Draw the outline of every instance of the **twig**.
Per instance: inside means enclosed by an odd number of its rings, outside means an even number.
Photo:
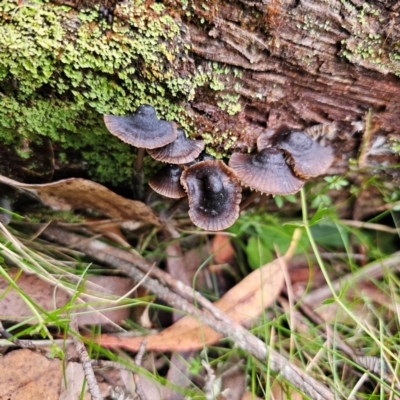
[[[201,362],[206,371],[206,376],[204,388],[206,400],[213,400],[217,397],[215,396],[219,393],[214,394],[214,384],[216,377],[214,372],[210,365],[203,359]]]
[[[353,400],[355,397],[355,395],[358,390],[368,378],[368,374],[366,373],[364,373],[359,380],[349,395],[348,400]]]
[[[44,355],[45,355],[46,352],[44,350],[40,349],[35,346],[34,342],[30,340],[22,340],[14,337],[13,335],[6,331],[2,324],[1,319],[0,321],[0,335],[18,347],[33,350]]]
[[[135,390],[139,400],[147,400],[147,398],[141,383],[139,374],[135,373],[133,377],[135,385]],[[141,365],[143,356],[145,352],[147,341],[145,338],[141,343],[139,349],[135,358],[135,365],[138,367],[142,366]]]
[[[389,257],[372,263],[354,272],[348,274],[343,277],[332,282],[332,288],[336,291],[340,290],[341,287],[345,287],[350,282],[356,284],[363,280],[377,279],[381,277],[386,269],[399,270],[400,252],[395,252]],[[312,291],[303,297],[303,301],[310,305],[314,305],[319,306],[322,302],[324,300],[332,296],[332,290],[326,285],[322,287]]]
[[[79,332],[78,322],[76,317],[72,317],[71,321],[69,325],[70,329],[74,332],[73,337],[73,341],[79,357],[85,375],[89,390],[92,400],[103,400],[93,369],[91,361],[85,347],[84,343],[78,338]]]
[[[386,232],[394,234],[398,234],[400,233],[400,229],[398,228],[393,228],[382,224],[363,222],[365,221],[350,220],[346,220],[342,219],[338,221],[343,224],[348,226],[360,228]]]
[[[248,331],[240,325],[236,323],[224,313],[196,292],[196,299],[199,305],[206,304],[210,313],[203,312],[183,298],[162,285],[153,278],[148,278],[142,283],[144,287],[172,306],[198,319],[222,335],[229,337],[240,347],[263,362],[268,359],[272,371],[280,373],[281,377],[303,392],[313,400],[334,400],[334,395],[330,390],[301,370]],[[82,237],[51,225],[44,233],[46,237],[82,251],[89,256],[114,268],[118,268],[136,281],[143,279],[144,273],[136,268],[139,264],[147,270],[152,266],[146,260],[96,240],[82,244]],[[126,257],[131,260],[134,256],[138,262],[126,261]],[[194,290],[187,288],[182,291],[186,294]],[[182,283],[181,289],[185,287]]]

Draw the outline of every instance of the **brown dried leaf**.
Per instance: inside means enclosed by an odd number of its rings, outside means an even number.
[[[227,400],[241,400],[245,390],[246,384],[246,374],[244,366],[244,363],[242,363],[237,359],[235,360],[233,356],[231,361],[229,359],[229,363],[235,362],[234,366],[227,370],[222,373],[222,386],[221,393],[224,393],[224,398]]]
[[[248,391],[249,392],[245,392],[242,397],[241,400],[262,400],[261,398]]]
[[[22,349],[11,352],[0,358],[0,400],[42,400],[46,397],[46,400],[58,400],[61,386],[62,375],[62,366],[60,360],[49,360],[43,356],[26,349]]]
[[[50,311],[63,306],[70,300],[70,296],[64,291],[40,279],[35,275],[29,275],[23,272],[16,282],[19,288],[46,311]],[[3,319],[14,320],[19,320],[24,319],[33,315],[31,309],[27,306],[25,302],[15,290],[11,289],[0,300],[0,314]],[[82,307],[75,310],[79,313],[78,320],[79,325],[94,324],[99,324],[106,325],[110,322],[118,323],[129,316],[129,308],[121,308],[95,313],[93,310],[86,307]],[[117,296],[121,296],[125,294],[133,287],[132,279],[113,276],[89,276],[88,281],[97,284],[96,292],[113,294]],[[3,277],[0,277],[0,297],[10,286]],[[105,301],[103,305],[92,306],[97,310],[105,309],[110,307],[110,303]],[[7,273],[13,278],[17,275],[18,269],[14,268]],[[80,297],[88,302],[93,300],[93,298],[87,298],[83,293]],[[54,294],[55,296],[56,304],[54,304]],[[91,310],[90,313],[85,313]]]
[[[137,220],[159,226],[160,222],[157,216],[148,206],[141,202],[127,199],[113,192],[102,185],[86,179],[78,178],[72,178],[45,184],[27,184],[21,183],[0,175],[0,182],[16,187],[36,191],[43,202],[47,205],[56,209],[64,210],[77,209],[90,209],[98,211],[113,218],[124,220]]]
[[[272,389],[272,393],[275,399],[276,400],[285,400],[289,398],[293,400],[303,400],[304,398],[301,394],[296,391],[295,391],[286,385],[280,382],[276,382],[273,386]]]
[[[214,305],[227,314],[237,323],[244,325],[250,324],[251,320],[259,316],[263,309],[271,304],[281,291],[284,280],[283,274],[279,259],[277,259],[250,274],[224,295],[220,300],[216,301]],[[155,335],[147,336],[146,350],[163,351],[186,351],[199,349],[206,345],[210,345],[218,341],[222,336],[209,327],[190,317],[185,316],[168,328]],[[137,351],[144,337],[129,338],[117,337],[110,335],[100,335],[100,344],[109,347],[122,347],[133,351]]]
[[[211,251],[214,255],[214,262],[219,264],[228,263],[231,261],[234,256],[234,249],[230,241],[230,237],[220,233],[216,233],[212,241]]]

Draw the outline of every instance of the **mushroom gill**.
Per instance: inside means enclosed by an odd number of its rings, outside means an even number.
[[[229,162],[229,166],[234,170],[238,177],[244,185],[263,193],[285,195],[294,193],[300,190],[304,184],[304,180],[296,177],[286,162],[283,153],[278,150],[268,147],[253,155],[251,154],[233,153]]]
[[[304,133],[300,131],[291,131],[282,135],[278,135],[274,140],[276,147],[286,152],[289,156],[288,161],[292,167],[296,175],[304,179],[317,176],[325,173],[332,163],[334,158],[332,147],[323,147]]]
[[[148,182],[150,187],[156,192],[164,196],[171,198],[178,198],[185,197],[186,193],[182,186],[180,182],[180,178],[182,173],[182,169],[179,165],[172,164],[164,167],[155,174]]]
[[[178,135],[176,139],[172,142],[162,147],[154,149],[148,149],[147,151],[151,157],[157,160],[162,162],[166,162],[176,164],[185,164],[191,162],[197,158],[204,148],[204,140],[192,140],[186,137],[185,133],[182,129],[178,129]]]

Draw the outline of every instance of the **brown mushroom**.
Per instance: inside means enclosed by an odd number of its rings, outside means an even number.
[[[332,147],[324,147],[320,145],[315,141],[304,133],[300,131],[292,131],[278,136],[273,140],[276,147],[286,152],[289,156],[288,160],[296,175],[304,179],[317,176],[325,173],[332,163],[334,158]]]
[[[104,115],[104,119],[107,129],[121,140],[131,145],[139,148],[152,149],[164,146],[174,141],[177,137],[177,128],[175,123],[158,119],[154,108],[149,105],[140,105],[137,109],[135,113],[127,116]]]
[[[228,165],[234,170],[238,177],[244,185],[263,193],[285,195],[294,193],[301,189],[305,181],[295,176],[286,162],[282,152],[272,148],[265,148],[255,155],[249,154],[236,153],[232,154]]]
[[[261,134],[257,139],[257,147],[258,151],[262,151],[261,150],[272,146],[273,142],[273,138],[284,134],[290,132],[290,129],[285,125],[281,125],[276,129],[268,129]]]
[[[175,123],[157,119],[155,108],[149,105],[140,105],[137,109],[135,113],[127,116],[104,115],[104,121],[106,126],[110,133],[127,143],[138,148],[136,160],[133,173],[133,195],[135,199],[141,199],[143,194],[143,177],[142,166],[145,149],[152,149],[164,146],[174,141],[177,137],[177,128]]]
[[[177,164],[183,164],[191,162],[197,158],[204,148],[204,140],[192,140],[187,138],[184,131],[182,129],[178,129],[178,135],[176,139],[171,143],[159,148],[147,150],[151,157],[159,161]]]
[[[207,230],[216,231],[226,229],[235,222],[239,215],[239,206],[241,199],[241,188],[234,172],[229,168],[220,160],[210,160],[196,163],[183,171],[181,178],[181,182],[187,192],[189,200],[189,215],[193,223],[200,228]]]
[[[150,187],[156,192],[164,196],[171,198],[178,198],[185,197],[186,193],[180,182],[182,171],[181,167],[177,165],[172,164],[164,167],[155,174],[148,182]]]

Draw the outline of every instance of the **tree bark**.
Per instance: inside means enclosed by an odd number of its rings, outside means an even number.
[[[336,148],[336,160],[330,172],[339,173],[346,171],[349,159],[360,156],[359,167],[374,168],[383,162],[389,165],[399,163],[396,143],[400,140],[399,123],[400,99],[400,54],[399,5],[397,1],[372,0],[368,3],[360,0],[240,0],[234,1],[164,0],[165,12],[179,24],[188,49],[185,67],[174,68],[179,78],[202,73],[210,77],[207,81],[195,85],[194,96],[180,97],[174,100],[184,106],[186,116],[196,128],[192,136],[207,138],[209,147],[228,157],[232,151],[255,151],[257,137],[267,129],[274,129],[282,124],[302,129],[318,124],[334,124],[334,133],[326,143]],[[124,3],[112,1],[103,2],[91,0],[81,2],[54,0],[55,5],[66,4],[75,8],[104,6],[113,8],[114,21],[124,18],[119,11]],[[367,114],[370,109],[370,126],[366,136]],[[156,4],[148,0],[144,3],[149,10]],[[388,168],[387,172],[397,177],[397,170]],[[360,155],[360,147],[365,151]]]

